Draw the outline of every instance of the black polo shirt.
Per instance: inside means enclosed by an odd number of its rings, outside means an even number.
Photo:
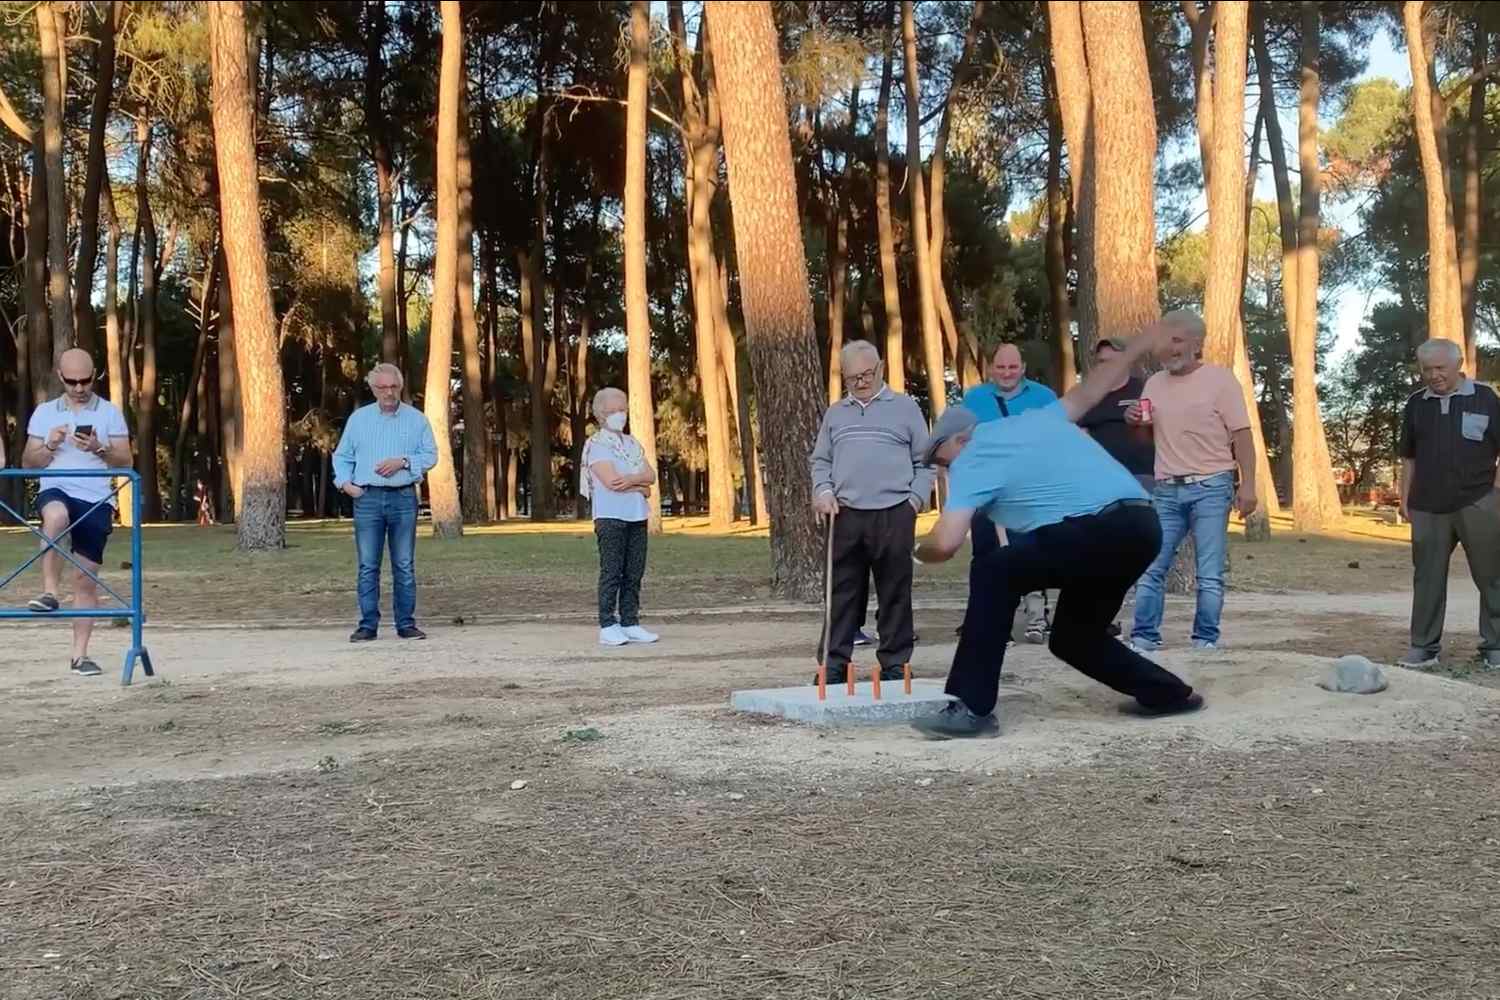
[[[1155,452],[1151,428],[1143,426],[1132,426],[1126,423],[1124,414],[1127,407],[1141,398],[1144,384],[1142,379],[1132,376],[1122,387],[1111,392],[1077,421],[1078,425],[1090,433],[1101,446],[1133,475],[1154,477]]]
[[[1491,387],[1467,380],[1450,396],[1440,397],[1425,389],[1413,394],[1405,404],[1400,445],[1401,458],[1414,460],[1415,466],[1407,502],[1410,509],[1437,514],[1453,513],[1482,499],[1495,487],[1496,464],[1500,454],[1500,398]]]

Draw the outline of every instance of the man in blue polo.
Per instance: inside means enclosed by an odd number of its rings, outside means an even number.
[[[930,535],[917,546],[914,557],[924,564],[948,560],[959,550],[977,512],[984,511],[1008,530],[1010,543],[973,559],[970,569],[970,600],[946,688],[954,699],[939,713],[914,720],[914,727],[932,739],[997,736],[996,704],[1009,623],[1023,594],[1048,587],[1059,590],[1056,623],[1048,643],[1053,654],[1089,677],[1135,699],[1132,711],[1153,717],[1201,709],[1204,701],[1187,684],[1107,633],[1127,591],[1160,549],[1162,528],[1143,489],[1133,476],[1076,424],[1113,389],[1130,365],[1160,339],[1160,327],[1135,336],[1120,354],[1095,366],[1093,374],[1059,401],[1012,418],[976,425],[972,412],[953,407],[935,424],[923,457],[927,462],[950,470],[948,504]]]
[[[25,468],[56,471],[128,468],[133,461],[127,426],[118,406],[94,394],[95,368],[91,355],[76,347],[61,354],[57,374],[63,386],[62,396],[39,405],[31,415],[22,463]],[[66,531],[69,545],[78,567],[74,577],[74,609],[83,610],[98,607],[96,578],[113,524],[115,498],[108,477],[42,476],[35,504],[47,539],[57,540]],[[57,612],[63,557],[49,545],[41,560],[44,591],[28,603],[32,612]],[[101,669],[87,656],[94,620],[74,618],[70,671],[79,676],[98,676]]]
[[[995,350],[990,363],[988,381],[965,392],[961,405],[975,414],[978,423],[985,423],[1044,407],[1057,401],[1057,396],[1049,387],[1027,378],[1024,358],[1016,344],[1003,343]],[[1047,642],[1046,594],[1037,592],[1026,595],[1023,602],[1026,641],[1036,644]],[[999,536],[994,523],[981,511],[976,513],[971,526],[972,553],[976,559],[1000,547]]]
[[[349,419],[333,456],[334,485],[353,499],[358,575],[359,624],[350,637],[351,643],[376,639],[380,616],[379,603],[380,565],[388,542],[391,553],[394,615],[399,639],[426,639],[415,619],[416,593],[414,558],[419,485],[425,473],[437,464],[438,456],[433,430],[423,412],[400,401],[404,377],[395,365],[384,363],[374,366],[366,380],[376,400],[356,410]]]

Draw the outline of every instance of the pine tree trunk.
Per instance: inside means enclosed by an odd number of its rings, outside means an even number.
[[[1050,338],[1058,391],[1065,393],[1077,382],[1077,366],[1073,342],[1068,285],[1068,263],[1065,241],[1067,222],[1066,195],[1063,190],[1061,173],[1063,150],[1062,123],[1055,98],[1055,83],[1049,66],[1045,76],[1048,82],[1048,155],[1046,196],[1047,220],[1045,260],[1049,297]]]
[[[58,29],[56,4],[49,1],[37,3],[36,12],[42,73],[43,117],[42,137],[45,154],[45,169],[48,211],[47,215],[48,297],[53,334],[53,362],[57,366],[64,351],[76,345],[72,292],[69,274],[68,216],[63,155],[64,86],[63,81],[65,54]]]
[[[125,378],[125,360],[122,353],[118,295],[118,261],[121,227],[116,214],[112,190],[106,186],[102,198],[102,207],[108,234],[105,255],[105,330],[106,338],[105,353],[109,397],[123,413],[127,410],[127,392]]]
[[[1403,16],[1413,79],[1412,94],[1415,131],[1420,151],[1425,192],[1429,247],[1428,282],[1428,336],[1433,339],[1449,339],[1464,348],[1464,331],[1455,237],[1447,185],[1446,124],[1433,113],[1435,87],[1430,57],[1431,48],[1424,27],[1424,0],[1407,0],[1403,4]]]
[[[1199,128],[1208,193],[1209,229],[1208,269],[1206,276],[1204,319],[1207,332],[1204,355],[1216,364],[1231,365],[1235,352],[1235,337],[1240,328],[1243,263],[1246,233],[1243,206],[1245,178],[1244,142],[1241,130],[1233,125],[1243,117],[1247,47],[1247,4],[1217,5],[1195,25],[1195,64],[1207,62],[1198,44],[1207,45],[1208,33],[1203,27],[1212,18],[1213,71],[1198,73]]]
[[[1156,120],[1139,8],[1134,4],[1089,0],[1080,4],[1091,93],[1089,143],[1085,158],[1085,178],[1093,190],[1084,204],[1092,209],[1091,224],[1080,223],[1080,237],[1088,231],[1091,243],[1088,282],[1092,295],[1080,295],[1080,313],[1088,313],[1087,327],[1097,335],[1130,335],[1160,318],[1155,251],[1155,166],[1157,151]],[[1096,337],[1080,338],[1079,353],[1090,354]],[[1080,285],[1085,270],[1080,260]]]
[[[828,270],[828,319],[829,341],[828,390],[830,404],[837,401],[842,397],[840,354],[844,340],[848,259],[848,228],[847,185],[841,182],[830,203],[830,209],[834,216]],[[846,169],[853,157],[846,154]]]
[[[1318,322],[1319,246],[1321,177],[1317,145],[1318,139],[1320,4],[1302,4],[1301,87],[1299,114],[1299,150],[1301,203],[1298,221],[1297,252],[1297,335],[1293,342],[1294,397],[1293,402],[1293,518],[1299,531],[1325,531],[1339,527],[1342,521],[1342,511],[1320,411],[1317,389],[1316,350]]]
[[[647,158],[646,139],[650,73],[650,27],[649,4],[643,0],[632,0],[630,32],[630,58],[627,81],[626,164],[624,195],[624,272],[627,337],[627,385],[630,433],[642,445],[647,463],[658,469],[651,376],[651,337],[646,260],[646,182]],[[654,534],[661,531],[660,487],[654,484],[648,497],[649,531]]]
[[[748,369],[742,379],[742,362],[729,320],[727,303],[728,285],[727,265],[722,259],[717,262],[715,286],[713,290],[715,324],[719,338],[719,358],[725,374],[728,392],[735,415],[735,422],[738,433],[742,477],[745,484],[748,519],[752,526],[757,525],[763,506],[763,496],[757,488],[760,476],[751,426]]]
[[[378,280],[381,308],[381,357],[384,362],[401,365],[397,301],[394,220],[394,172],[383,98],[385,78],[384,46],[388,29],[388,17],[384,0],[364,4],[369,20],[366,30],[365,114],[367,130],[371,137],[376,180],[378,232]]]
[[[585,263],[582,306],[579,318],[578,334],[569,363],[572,401],[571,448],[571,465],[577,475],[582,475],[581,460],[587,434],[587,421],[590,415],[591,399],[589,392],[588,367],[590,341],[592,333],[593,309],[590,293],[593,286],[593,273],[594,261],[592,255]],[[579,492],[576,498],[576,517],[581,520],[588,520],[591,512],[591,502]],[[596,208],[593,230],[595,234],[590,246],[597,246],[598,215]]]
[[[157,233],[149,200],[149,179],[148,172],[151,138],[151,129],[145,117],[137,118],[136,136],[139,150],[137,165],[137,218],[141,227],[140,296],[138,306],[138,319],[141,347],[141,362],[136,409],[136,468],[141,480],[142,495],[141,504],[142,516],[146,523],[161,520],[161,494],[158,477],[157,437],[156,416],[158,405],[157,313],[156,300],[157,276]]]
[[[243,450],[240,456],[236,504],[239,549],[253,551],[284,548],[286,504],[285,432],[285,400],[261,219],[254,131],[253,91],[243,2],[233,0],[209,5],[212,75],[212,112],[220,197],[220,216],[234,320],[234,354],[242,415]],[[152,266],[149,255],[143,265]]]
[[[104,3],[94,19],[99,41],[94,60],[95,88],[92,105],[83,197],[81,205],[74,310],[75,331],[80,346],[97,357],[97,321],[91,300],[97,258],[101,193],[106,174],[105,141],[112,97],[115,55],[115,28],[117,13],[123,5],[116,2]]]
[[[459,0],[442,0],[442,44],[437,121],[437,145],[435,158],[437,227],[427,365],[423,409],[437,442],[438,463],[427,475],[434,538],[449,539],[462,536],[463,520],[453,460],[450,426],[452,357],[457,307],[459,237],[458,122],[463,84],[463,30]]]
[[[462,487],[462,515],[466,523],[486,523],[492,519],[492,477],[489,465],[489,434],[484,403],[484,380],[481,370],[480,334],[474,304],[473,208],[473,175],[466,113],[459,126],[457,159],[458,215],[456,290],[464,376],[462,382],[465,460]]]
[[[174,442],[171,475],[171,519],[183,520],[185,499],[190,498],[192,491],[185,490],[184,476],[187,439],[193,428],[194,405],[197,399],[205,365],[212,326],[210,302],[215,301],[220,270],[220,251],[212,249],[209,256],[199,299],[199,330],[188,375],[188,385],[182,395],[176,437]]]
[[[977,373],[981,363],[977,356],[968,357],[961,343],[959,330],[944,283],[943,262],[946,237],[945,186],[946,151],[951,131],[953,115],[961,90],[971,76],[978,35],[986,7],[985,0],[975,0],[962,48],[944,101],[944,108],[930,161],[930,252],[933,295],[944,339],[948,345],[955,372],[961,384],[967,387],[971,380],[970,371]]]
[[[48,211],[45,157],[40,135],[32,145],[32,165],[28,203],[25,290],[31,398],[38,405],[49,397],[55,384],[51,330],[47,302],[47,277]]]
[[[942,338],[934,295],[934,283],[928,232],[928,214],[920,151],[920,95],[913,5],[913,0],[902,0],[902,30],[904,46],[904,73],[906,100],[907,144],[907,184],[910,200],[910,224],[919,297],[924,363],[927,375],[930,418],[935,421],[946,406],[946,386]]]
[[[217,375],[220,452],[221,456],[218,518],[223,523],[234,523],[237,519],[243,483],[241,472],[244,436],[244,421],[242,399],[239,391],[237,353],[234,332],[234,320],[230,277],[226,270],[219,287],[219,316],[217,334]]]
[[[1094,214],[1091,169],[1093,160],[1092,95],[1080,3],[1075,0],[1049,0],[1046,6],[1047,24],[1056,110],[1060,119],[1068,156],[1068,168],[1075,233],[1075,265],[1078,277],[1076,319],[1078,324],[1077,355],[1085,371],[1089,366],[1098,332],[1095,327],[1093,240]]]
[[[771,533],[773,593],[793,599],[815,601],[822,595],[822,536],[810,511],[811,491],[806,463],[821,417],[823,390],[801,232],[776,30],[770,3],[712,0],[704,6],[715,45],[716,72],[723,109],[724,136],[745,322],[768,465],[767,488]]]
[[[1455,185],[1454,206],[1462,313],[1464,324],[1465,371],[1475,376],[1478,372],[1477,353],[1474,328],[1477,308],[1477,281],[1481,253],[1480,232],[1482,213],[1482,154],[1487,144],[1486,99],[1489,78],[1486,72],[1490,47],[1488,26],[1489,8],[1479,4],[1473,16],[1472,69],[1467,123],[1465,128],[1461,175],[1462,183]]]
[[[885,364],[887,382],[894,392],[905,392],[904,337],[892,214],[889,160],[889,110],[893,79],[895,0],[887,0],[881,80],[873,138],[876,149],[876,169],[875,200],[886,324]]]

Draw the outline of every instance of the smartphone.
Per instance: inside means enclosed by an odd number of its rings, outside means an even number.
[[[82,424],[75,427],[74,436],[81,438],[87,438],[93,433],[93,425],[89,424]]]

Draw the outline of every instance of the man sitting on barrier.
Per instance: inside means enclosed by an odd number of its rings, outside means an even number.
[[[74,348],[63,353],[57,372],[64,388],[62,395],[37,407],[31,416],[22,464],[26,468],[44,468],[56,471],[131,467],[133,461],[127,426],[119,408],[93,393],[95,366],[88,352]],[[101,477],[42,476],[36,505],[44,534],[54,541],[67,532],[70,547],[79,566],[74,578],[74,609],[92,609],[98,607],[96,576],[102,563],[105,545],[112,528],[115,500],[110,479]],[[62,556],[50,546],[41,559],[44,591],[28,605],[33,612],[58,611]],[[96,676],[102,671],[87,655],[94,620],[80,617],[74,620],[70,668],[76,675]]]

